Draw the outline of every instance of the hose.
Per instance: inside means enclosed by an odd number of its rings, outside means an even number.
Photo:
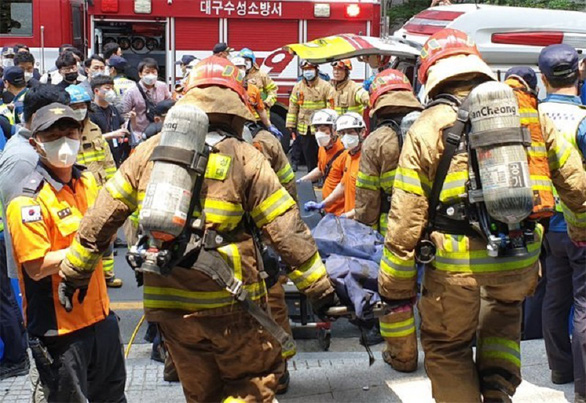
[[[129,355],[131,347],[138,332],[145,319],[145,315],[143,314],[137,325],[134,330],[132,335],[131,336],[130,340],[125,352],[125,358],[127,359]]]

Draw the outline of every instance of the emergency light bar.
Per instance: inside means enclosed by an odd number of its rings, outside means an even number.
[[[561,32],[548,31],[536,32],[530,32],[526,31],[524,32],[497,33],[492,34],[491,39],[493,43],[535,46],[548,46],[554,44],[562,44],[565,35]]]

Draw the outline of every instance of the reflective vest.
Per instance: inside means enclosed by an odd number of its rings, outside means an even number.
[[[577,143],[577,135],[580,124],[586,119],[586,106],[574,104],[549,101],[540,103],[538,108],[540,116],[546,116],[551,119],[556,128],[569,144],[574,147],[580,155],[582,155]],[[556,190],[554,188],[555,204],[555,210],[558,212],[563,212],[563,205]],[[583,162],[586,156],[582,156]]]
[[[124,93],[137,85],[134,81],[122,76],[118,76],[114,78],[114,89],[116,93],[119,97],[123,97]]]
[[[537,98],[526,90],[525,85],[513,78],[506,80],[506,84],[513,88],[515,94],[519,105],[520,118],[522,127],[530,131],[531,137],[531,145],[528,151],[528,163],[533,194],[534,206],[530,219],[539,219],[552,216],[554,211],[555,205],[553,193],[554,189],[551,178],[545,142],[543,136],[537,108]]]
[[[13,111],[9,108],[7,104],[3,103],[0,103],[0,115],[4,115],[8,120],[11,125],[15,125],[15,117]]]

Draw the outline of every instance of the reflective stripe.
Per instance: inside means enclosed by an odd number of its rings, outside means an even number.
[[[167,287],[162,287],[144,286],[144,307],[154,309],[179,309],[188,311],[219,308],[236,304],[234,297],[225,290],[215,291],[191,291]],[[266,289],[263,282],[246,285],[244,287],[252,300],[257,300],[266,294]]]
[[[107,167],[106,169],[105,167],[106,179],[108,180],[112,178],[116,172],[117,171],[116,167]]]
[[[538,111],[533,108],[519,108],[520,119],[522,125],[535,124],[540,124],[539,115],[537,112]]]
[[[234,272],[234,277],[239,280],[242,280],[242,264],[241,257],[240,253],[236,244],[229,244],[224,246],[217,249],[218,252],[227,263]]]
[[[459,172],[455,172],[449,173],[446,177],[445,181],[440,194],[440,201],[444,202],[449,201],[455,199],[459,199],[467,193],[466,188],[466,183],[468,180],[468,171],[461,171]]]
[[[119,171],[106,183],[105,187],[106,189],[114,199],[122,201],[125,204],[132,210],[136,210],[137,206],[137,196],[136,198],[137,191],[133,187],[124,177],[120,171]]]
[[[465,235],[444,234],[444,240],[443,245],[444,249],[448,252],[463,252],[467,251],[468,247],[468,243],[466,242],[467,238]]]
[[[360,114],[362,114],[364,110],[364,106],[361,104],[357,104],[359,105],[355,105],[348,107],[341,107],[337,106],[333,109],[339,114],[337,115],[341,115],[348,112],[352,112]]]
[[[426,196],[430,193],[431,189],[431,182],[427,178],[423,176],[418,172],[414,170],[406,168],[401,167],[397,168],[394,184],[394,187],[408,192],[424,196]]]
[[[435,259],[431,264],[438,270],[453,272],[474,273],[496,272],[520,269],[528,267],[535,263],[539,257],[541,246],[542,231],[540,226],[536,228],[536,233],[539,237],[539,241],[528,244],[528,255],[523,257],[490,257],[485,249],[469,251],[470,250],[449,251],[439,247]]]
[[[394,323],[384,323],[382,317],[379,322],[380,324],[380,332],[383,337],[387,338],[402,337],[415,333],[415,321],[414,317],[411,317],[406,320]]]
[[[287,359],[293,357],[295,354],[296,356],[296,348],[294,347],[289,350],[282,349],[282,355],[281,353],[282,358]]]
[[[379,177],[364,174],[362,171],[359,171],[357,176],[356,183],[356,187],[366,189],[377,191],[380,187],[380,181]]]
[[[546,148],[544,143],[538,142],[532,142],[531,145],[528,150],[528,155],[532,157],[547,157],[547,148]]]
[[[378,224],[379,229],[379,233],[384,236],[386,236],[387,231],[388,227],[387,225],[388,223],[388,214],[386,213],[384,213],[380,215],[379,220],[379,226]]]
[[[235,228],[241,220],[244,213],[242,205],[219,200],[212,199],[207,197],[204,201],[204,210],[207,221],[218,225],[218,229],[223,230],[230,230]],[[195,211],[194,216],[199,215]]]
[[[487,338],[483,338],[479,339],[478,347],[481,359],[500,359],[508,361],[517,367],[521,367],[521,361],[520,346],[518,342],[496,337],[491,337]]]
[[[551,192],[553,192],[553,188],[551,180],[548,176],[540,175],[530,175],[530,177],[532,184],[531,186],[532,190],[541,190]]]
[[[586,228],[586,212],[580,213],[575,213],[570,210],[564,203],[560,201],[559,205],[561,205],[565,220],[571,225],[575,227],[582,228]],[[556,205],[557,208],[557,202]]]
[[[298,268],[290,272],[288,276],[293,282],[299,290],[303,290],[311,285],[321,278],[327,276],[325,265],[324,265],[318,252],[316,252],[310,259]]]
[[[94,253],[83,247],[75,238],[68,250],[66,255],[66,259],[75,267],[83,271],[93,271],[96,265],[99,263],[101,256],[99,253]]]
[[[296,204],[293,199],[285,189],[281,187],[270,196],[263,201],[256,207],[252,211],[251,215],[257,226],[260,228],[272,222],[276,218],[284,213]]]
[[[572,153],[572,146],[566,141],[561,140],[557,143],[561,145],[551,148],[548,152],[548,159],[550,171],[556,170],[563,166]]]
[[[393,169],[393,170],[382,173],[380,177],[380,186],[383,190],[385,193],[390,194],[392,193],[393,184],[395,179],[396,173],[396,169]]]
[[[295,174],[290,164],[286,162],[286,164],[282,169],[277,172],[277,175],[281,184],[286,184],[288,183],[295,178]]]
[[[110,255],[110,256],[102,258],[102,268],[104,272],[109,272],[113,271],[114,267],[114,261],[113,256]]]
[[[417,273],[415,265],[414,259],[404,260],[396,256],[390,251],[385,246],[383,250],[383,256],[381,260],[381,270],[387,274],[392,277],[396,277],[404,279],[408,279],[415,278]]]
[[[85,152],[78,154],[77,161],[78,162],[83,164],[87,164],[93,162],[97,162],[105,160],[105,152],[102,150],[97,150],[95,151],[89,152]]]

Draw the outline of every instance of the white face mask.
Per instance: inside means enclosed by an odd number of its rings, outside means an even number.
[[[14,62],[13,59],[9,58],[5,58],[4,60],[3,58],[2,64],[4,68],[10,67],[14,66]]]
[[[90,78],[93,79],[94,79],[99,76],[103,76],[108,75],[105,71],[96,70],[98,71],[92,71],[90,74]]]
[[[82,121],[86,118],[87,112],[87,108],[83,108],[79,109],[74,109],[73,112],[77,121]]]
[[[252,61],[247,59],[245,62],[245,65],[246,71],[250,70],[253,66],[253,65]]]
[[[67,138],[68,137],[62,137],[62,138],[49,142],[42,143],[38,142],[41,149],[45,152],[47,161],[53,166],[59,168],[66,168],[70,167],[75,163],[80,146],[80,141]]]
[[[24,72],[24,77],[26,82],[29,82],[33,77],[33,72]]]
[[[114,103],[117,97],[116,93],[113,89],[109,89],[111,90],[106,91],[104,95],[104,100],[109,103],[112,104]]]
[[[142,77],[142,79],[143,83],[146,85],[151,86],[155,84],[157,80],[157,75],[153,74],[148,74]]]
[[[347,135],[343,135],[341,141],[344,146],[345,149],[349,151],[354,149],[359,145],[360,141],[359,136],[357,135],[353,135],[345,134]]]
[[[316,131],[315,136],[317,142],[320,147],[326,147],[330,142],[331,138],[329,134],[321,131]]]

